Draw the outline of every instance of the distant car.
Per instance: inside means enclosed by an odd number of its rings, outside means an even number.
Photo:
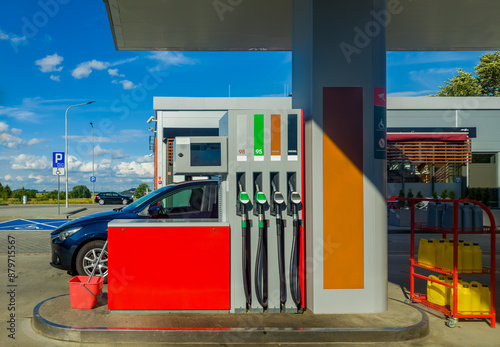
[[[104,192],[97,194],[95,197],[95,202],[101,204],[99,205],[110,204],[120,204],[127,205],[133,202],[133,198],[131,197],[125,196],[115,192]]]

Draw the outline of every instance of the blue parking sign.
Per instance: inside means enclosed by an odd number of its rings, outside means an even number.
[[[53,168],[65,168],[65,153],[63,152],[53,152]]]
[[[90,178],[90,182],[96,182],[96,176],[91,176]]]

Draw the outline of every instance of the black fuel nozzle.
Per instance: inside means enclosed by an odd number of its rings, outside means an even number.
[[[285,199],[282,193],[278,191],[275,191],[273,194],[273,199],[274,207],[277,217],[277,218],[281,219],[281,206],[284,204],[285,200]]]
[[[292,212],[294,220],[298,220],[298,212],[300,208],[302,201],[301,202],[301,197],[299,193],[295,191],[292,191],[290,194],[290,203],[292,206]]]
[[[300,259],[300,227],[301,223],[299,220],[299,212],[298,212],[301,207],[302,201],[299,193],[295,191],[291,191],[289,198],[291,205],[292,203],[293,219],[293,231],[292,250],[290,262],[290,287],[292,299],[296,305],[299,312],[302,312],[301,293],[299,273]]]

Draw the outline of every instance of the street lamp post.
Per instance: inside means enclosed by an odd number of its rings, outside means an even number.
[[[93,124],[91,121],[90,124],[92,128],[92,177],[96,176],[94,174],[94,129]],[[95,183],[93,179],[92,181],[92,204],[96,203],[95,202],[94,195],[94,185]]]
[[[68,202],[68,173],[69,169],[68,164],[69,159],[68,156],[68,124],[67,117],[68,111],[70,108],[87,105],[96,102],[94,101],[90,101],[90,102],[74,105],[71,106],[66,109],[65,116],[65,168],[66,194],[65,192],[66,198],[66,208],[70,207],[69,206]]]

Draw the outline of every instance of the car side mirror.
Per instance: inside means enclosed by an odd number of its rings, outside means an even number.
[[[153,206],[149,208],[148,213],[150,217],[154,218],[159,216],[161,212],[160,207],[158,206]]]

